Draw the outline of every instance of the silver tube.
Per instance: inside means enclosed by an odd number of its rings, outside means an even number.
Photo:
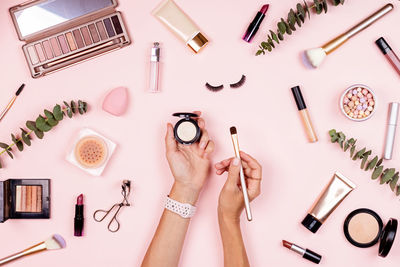
[[[388,123],[387,128],[386,139],[385,144],[384,155],[384,159],[392,159],[392,155],[394,142],[395,138],[397,123],[399,107],[399,103],[395,102],[391,102],[389,105]]]

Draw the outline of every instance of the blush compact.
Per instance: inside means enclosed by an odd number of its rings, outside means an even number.
[[[346,218],[344,224],[344,233],[347,240],[353,245],[357,247],[364,248],[371,247],[380,242],[378,255],[385,258],[388,254],[394,242],[397,230],[398,220],[391,218],[384,227],[382,220],[377,213],[369,209],[362,208],[352,211]]]
[[[201,133],[200,127],[198,125],[197,121],[192,118],[197,118],[198,116],[197,114],[193,113],[187,113],[181,112],[179,113],[174,113],[173,116],[176,116],[182,118],[175,125],[174,130],[174,134],[175,138],[179,143],[183,144],[188,145],[192,144],[196,142],[200,139]]]

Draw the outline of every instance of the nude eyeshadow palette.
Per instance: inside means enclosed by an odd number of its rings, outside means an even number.
[[[12,18],[20,40],[26,41],[22,48],[28,65],[33,78],[37,78],[91,58],[125,46],[131,43],[120,12],[115,11],[114,7],[118,4],[113,0],[49,0],[41,1],[39,0],[22,4],[11,8],[10,13]]]

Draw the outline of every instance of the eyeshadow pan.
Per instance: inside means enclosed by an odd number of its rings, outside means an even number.
[[[21,212],[25,210],[26,208],[26,188],[25,186],[21,186]]]
[[[97,24],[96,25],[100,35],[102,41],[103,40],[104,40],[108,38],[107,33],[106,35],[106,31],[102,22],[103,21],[99,21],[95,23]]]
[[[42,42],[42,46],[43,45],[47,60],[48,59],[52,59],[54,57],[53,54],[52,50],[50,46],[50,44],[48,40],[46,40]]]
[[[62,52],[60,48],[56,38],[55,37],[51,37],[53,38],[50,38],[50,43],[53,50],[55,56],[57,57],[63,54],[62,53]]]
[[[46,59],[44,53],[44,52],[40,43],[36,43],[38,44],[35,44],[35,48],[40,61],[41,62],[45,61]]]
[[[65,34],[66,39],[68,43],[69,47],[71,51],[76,50],[77,48],[75,44],[75,42],[73,36],[71,32],[69,32]]]
[[[60,35],[57,37],[58,39],[63,53],[65,54],[69,52],[69,50],[66,39],[65,39],[64,35]]]
[[[17,186],[16,189],[16,212],[21,211],[22,207],[21,209],[22,192],[22,188],[19,186]]]
[[[37,191],[36,186],[32,186],[31,195],[31,207],[30,211],[32,212],[36,212],[37,210],[36,211],[37,205]]]
[[[86,45],[91,45],[93,43],[90,36],[88,28],[86,26],[81,28],[80,29],[83,36],[84,41]]]
[[[42,187],[38,185],[19,185],[17,186],[16,187],[16,209],[15,207],[16,212],[41,212],[42,210]]]
[[[73,34],[75,38],[76,44],[77,42],[78,49],[83,48],[85,46],[80,32],[79,29],[75,29],[74,31],[73,29]]]
[[[41,186],[37,186],[37,200],[36,205],[37,203],[36,210],[38,212],[42,212],[42,188]]]
[[[115,30],[117,34],[122,34],[123,32],[122,27],[119,20],[117,15],[116,15],[112,17],[111,18],[111,19],[113,23]]]
[[[30,212],[32,207],[32,187],[30,186],[26,186],[26,206],[24,210],[24,212]]]
[[[113,27],[111,23],[111,20],[108,18],[107,18],[103,20],[109,37],[111,37],[115,36],[115,33]]]
[[[39,59],[35,50],[34,46],[29,46],[27,49],[27,51],[28,53],[32,64],[34,65],[38,63],[39,63]]]
[[[94,43],[96,43],[100,41],[100,37],[99,37],[98,33],[94,24],[89,24],[91,25],[88,25],[89,30],[92,37]]]

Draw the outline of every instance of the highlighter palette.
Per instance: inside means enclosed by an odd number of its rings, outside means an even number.
[[[37,78],[110,51],[123,47],[131,43],[125,27],[121,13],[114,10],[114,7],[118,4],[113,0],[47,0],[45,1],[36,1],[14,7],[10,9],[11,16],[14,22],[20,40],[26,41],[26,44],[22,47],[25,57],[33,78]]]

